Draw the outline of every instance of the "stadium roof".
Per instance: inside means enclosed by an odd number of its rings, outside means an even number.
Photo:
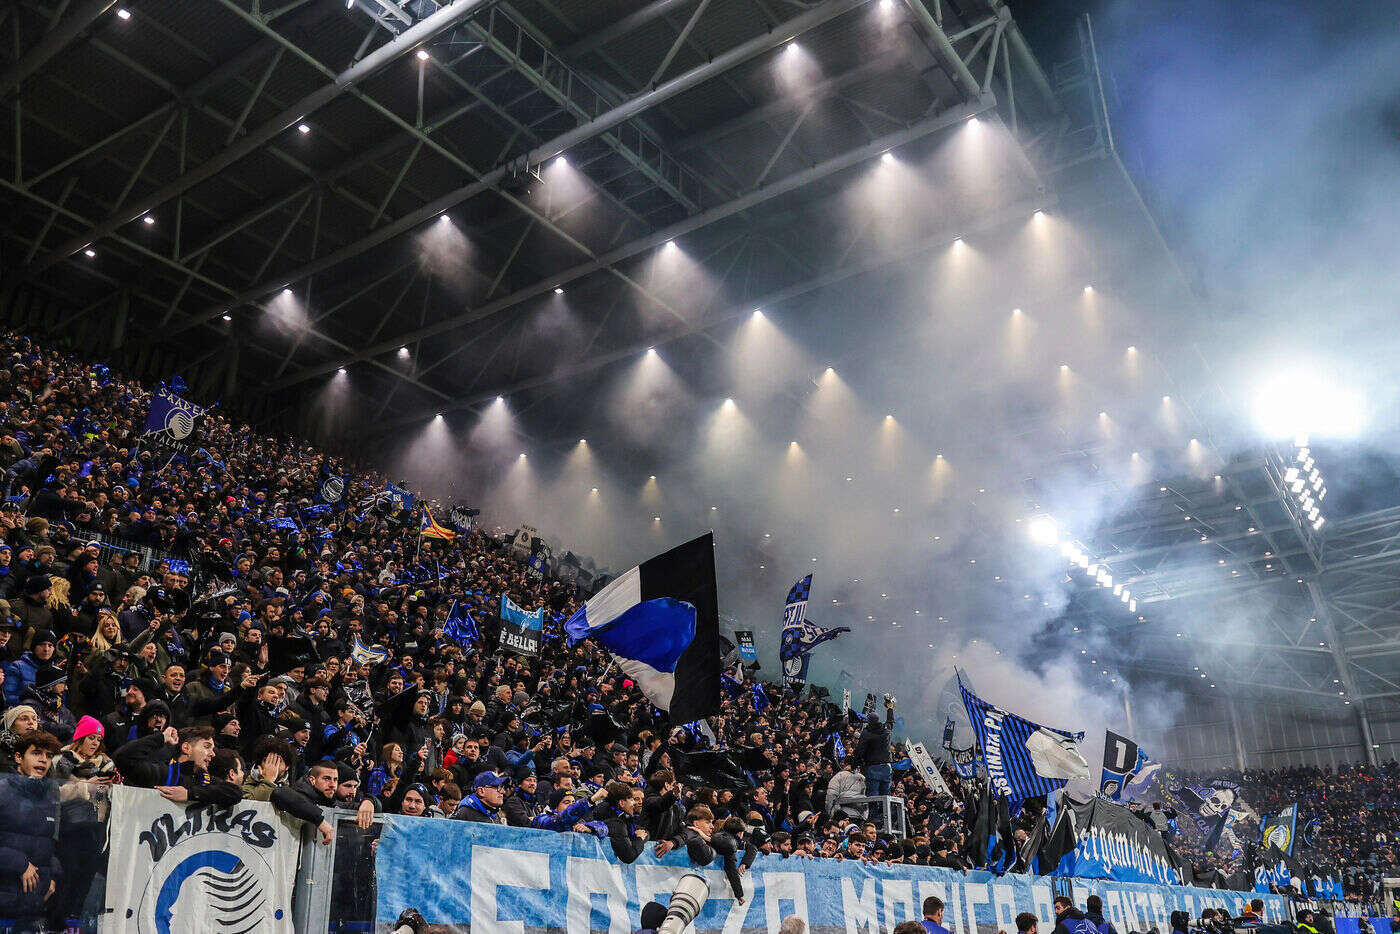
[[[12,320],[64,337],[145,377],[183,375],[194,391],[264,424],[317,433],[309,398],[344,368],[361,417],[336,426],[342,437],[424,423],[437,412],[480,411],[500,394],[550,415],[529,425],[548,444],[575,437],[595,405],[601,371],[659,346],[687,384],[717,389],[713,352],[734,321],[913,259],[966,233],[993,232],[1047,208],[1107,230],[1097,260],[1110,271],[1119,256],[1155,256],[1155,267],[1133,266],[1136,279],[1183,280],[1116,152],[1087,25],[1078,25],[1078,56],[1041,65],[1002,0],[356,0],[20,1],[1,14],[21,53],[7,61],[0,91],[19,125],[0,153],[0,189],[7,205],[5,305]],[[1209,682],[1359,704],[1400,696],[1399,514],[1360,510],[1316,531],[1294,503],[1284,477],[1293,448],[1229,459],[1213,474],[1172,475],[1077,542],[1135,593],[1140,614],[1107,607],[1089,587],[1066,616],[1130,646],[1119,663],[1169,679],[1199,666]],[[885,155],[921,159],[973,118],[1009,143],[986,171],[989,196],[922,217],[893,244],[873,239],[838,204],[853,175]],[[1259,624],[1246,637],[1227,631],[1181,648],[1160,607],[1235,606]],[[652,281],[650,263],[675,243],[717,287],[702,308]],[[542,339],[537,314],[564,290],[575,329],[562,339]],[[1097,475],[1100,452],[1067,436],[1052,454]]]

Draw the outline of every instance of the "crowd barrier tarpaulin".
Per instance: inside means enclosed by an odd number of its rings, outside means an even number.
[[[1168,848],[1161,835],[1121,804],[1097,796],[1086,801],[1065,800],[1047,850],[1067,846],[1073,848],[1059,855],[1054,874],[1082,878],[1106,878],[1118,881],[1157,884],[1174,884],[1182,880],[1179,863]]]
[[[106,904],[100,931],[127,934],[180,934],[197,931],[293,932],[292,897],[299,855],[299,833],[294,825],[280,817],[267,802],[243,801],[228,809],[205,805],[170,803],[154,790],[117,786],[113,788]]]
[[[582,833],[562,833],[428,818],[388,817],[377,851],[377,918],[382,930],[406,908],[417,908],[426,920],[456,934],[581,934],[592,931],[627,934],[640,928],[639,907],[651,899],[666,904],[672,889],[689,866],[685,852],[673,852],[658,862],[649,850],[630,866],[615,860],[608,842]],[[1052,878],[911,866],[887,866],[851,861],[760,856],[744,878],[745,901],[735,901],[718,861],[702,872],[709,884],[709,897],[690,930],[728,934],[775,933],[782,918],[795,914],[805,919],[815,934],[886,934],[900,921],[920,918],[922,899],[935,894],[946,903],[945,925],[955,934],[992,934],[1013,928],[1017,912],[1034,911],[1047,928],[1052,922]],[[1081,904],[1090,893],[1103,897],[1106,915],[1122,933],[1169,930],[1169,912],[1185,909],[1197,918],[1205,907],[1225,907],[1236,916],[1250,896],[1264,899],[1266,919],[1279,922],[1289,915],[1286,897],[1219,890],[1073,879],[1074,898]]]

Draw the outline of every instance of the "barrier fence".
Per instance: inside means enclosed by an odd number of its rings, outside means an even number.
[[[583,833],[559,833],[444,820],[387,816],[362,831],[349,811],[327,811],[337,834],[330,846],[265,803],[244,801],[228,809],[170,803],[153,790],[0,775],[0,931],[54,930],[156,934],[203,930],[297,932],[385,930],[404,908],[416,908],[442,932],[506,934],[630,933],[640,927],[640,906],[651,899],[666,904],[679,879],[691,869],[683,851],[658,860],[649,851],[629,866],[615,859],[608,842]],[[1284,921],[1293,909],[1285,896],[1094,880],[1054,878],[795,857],[760,856],[743,878],[744,899],[736,899],[719,863],[697,870],[709,894],[690,931],[775,933],[782,918],[795,913],[817,934],[888,934],[900,920],[919,918],[923,898],[935,894],[946,903],[945,925],[955,934],[991,934],[1013,930],[1016,913],[1030,911],[1049,923],[1053,896],[1067,891],[1080,905],[1090,893],[1102,896],[1107,915],[1121,933],[1170,930],[1169,913],[1182,909],[1196,919],[1206,907],[1224,907],[1235,916],[1253,896],[1265,900],[1267,921]],[[1338,934],[1361,934],[1358,919],[1339,919]],[[22,881],[29,864],[38,872],[31,887]],[[1389,925],[1376,919],[1376,934],[1389,934]]]

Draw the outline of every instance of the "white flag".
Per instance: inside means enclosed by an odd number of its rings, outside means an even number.
[[[919,742],[910,744],[908,748],[909,755],[912,763],[930,789],[937,795],[946,795],[952,798],[952,793],[923,743]]]
[[[277,814],[268,802],[242,801],[230,808],[168,802],[153,790],[116,785],[112,790],[109,866],[101,928],[102,934],[164,934],[226,930],[229,926],[262,932],[293,932],[292,896],[299,855],[299,824]]]

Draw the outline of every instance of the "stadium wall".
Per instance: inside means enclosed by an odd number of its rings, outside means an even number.
[[[1367,761],[1355,707],[1325,701],[1301,700],[1297,702],[1262,701],[1248,698],[1229,699],[1198,695],[1189,698],[1181,721],[1161,736],[1159,746],[1166,761],[1182,768],[1200,770],[1237,767],[1235,724],[1246,768],[1276,768],[1292,766],[1334,767]],[[1378,762],[1400,757],[1400,706],[1393,702],[1371,701],[1368,712]],[[1232,724],[1230,702],[1235,704],[1235,716]]]

